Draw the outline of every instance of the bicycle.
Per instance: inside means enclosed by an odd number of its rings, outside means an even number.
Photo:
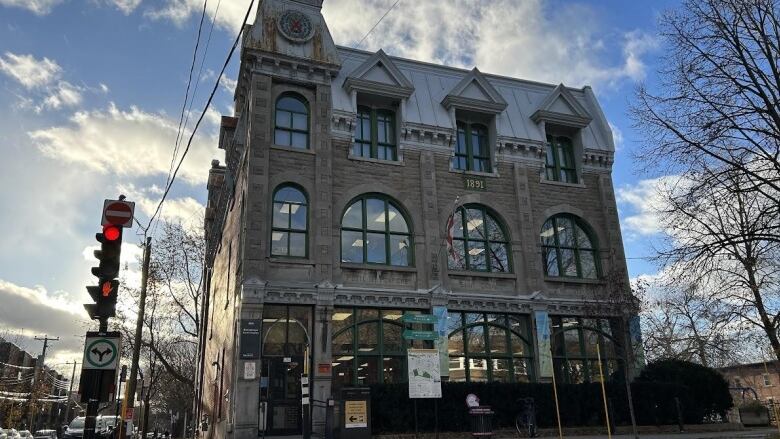
[[[515,416],[515,426],[519,436],[524,437],[533,438],[537,436],[537,428],[535,414],[535,406],[533,398],[520,398],[517,402],[523,406],[522,410]]]

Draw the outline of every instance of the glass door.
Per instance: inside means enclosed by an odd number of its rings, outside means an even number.
[[[267,358],[263,365],[263,376],[268,377],[267,401],[268,405],[268,421],[267,425],[268,435],[290,435],[301,434],[302,430],[301,395],[301,379],[303,371],[303,357],[288,357],[286,358]]]

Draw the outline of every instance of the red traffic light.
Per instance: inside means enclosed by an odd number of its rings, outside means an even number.
[[[112,283],[111,281],[107,281],[102,284],[101,291],[103,297],[109,297],[113,289]]]
[[[120,238],[121,236],[121,231],[118,227],[114,226],[105,226],[103,230],[103,234],[106,240],[109,241],[114,241]]]

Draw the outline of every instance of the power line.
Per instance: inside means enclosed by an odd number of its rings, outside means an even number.
[[[250,0],[250,3],[243,20],[240,29],[218,76],[214,86],[189,138],[185,149],[163,194],[159,203],[146,228],[148,230],[161,208],[174,182],[180,168],[190,148],[195,135],[209,108],[219,86],[222,77],[232,57],[239,42],[249,15],[254,4],[254,0]]]
[[[355,47],[356,49],[360,47],[364,41],[368,36],[381,22],[396,6],[400,1],[401,0],[396,0],[394,4],[384,13],[373,27],[369,30]]]

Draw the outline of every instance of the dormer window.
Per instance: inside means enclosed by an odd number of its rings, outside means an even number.
[[[358,107],[356,130],[355,131],[355,139],[352,150],[353,156],[383,160],[397,160],[397,147],[395,131],[395,111],[384,109],[371,108],[364,106]]]
[[[457,141],[455,151],[455,155],[454,168],[467,171],[492,172],[489,143],[488,130],[486,126],[481,124],[475,123],[470,124],[462,121],[457,121]]]
[[[552,181],[558,181],[568,183],[577,183],[578,181],[574,156],[574,146],[571,138],[566,136],[558,136],[548,135],[545,161],[546,179]]]

